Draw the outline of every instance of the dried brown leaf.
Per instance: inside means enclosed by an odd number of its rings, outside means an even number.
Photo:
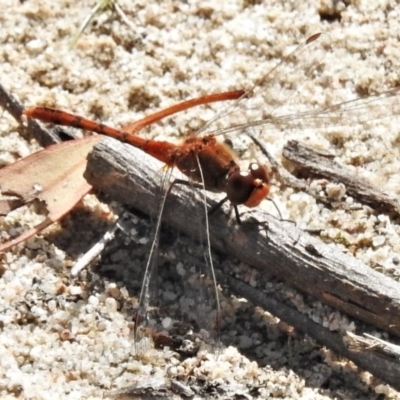
[[[90,191],[91,187],[83,177],[86,166],[86,157],[94,145],[101,140],[101,136],[90,136],[85,138],[56,144],[48,147],[20,160],[15,163],[0,170],[0,187],[2,196],[10,196],[14,198],[0,200],[0,211],[7,213],[16,208],[37,199],[45,202],[48,213],[46,220],[14,239],[0,246],[0,253],[34,235],[61,218],[66,214]]]

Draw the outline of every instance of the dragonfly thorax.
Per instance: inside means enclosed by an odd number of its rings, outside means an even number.
[[[174,164],[179,170],[196,183],[204,184],[205,189],[217,193],[225,192],[227,176],[234,170],[240,170],[234,159],[232,153],[227,146],[216,141],[214,136],[209,135],[204,137],[191,137],[174,151]]]
[[[255,207],[268,195],[271,172],[265,165],[254,163],[250,163],[248,171],[242,172],[234,159],[233,155],[230,149],[225,145],[216,141],[214,136],[209,135],[202,138],[195,136],[190,137],[180,146],[173,150],[174,165],[178,168],[188,177],[196,183],[203,183],[206,190],[218,193],[225,192],[229,201],[234,205],[238,205],[243,204],[249,207]]]

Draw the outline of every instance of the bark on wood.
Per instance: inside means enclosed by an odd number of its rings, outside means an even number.
[[[257,211],[251,213],[257,220],[268,223],[267,231],[254,224],[237,225],[233,216],[229,218],[226,212],[218,212],[210,218],[210,234],[213,247],[269,274],[276,275],[302,291],[306,292],[350,315],[374,326],[400,336],[400,284],[388,277],[373,270],[360,261],[345,253],[334,245],[326,244],[296,228],[292,223],[280,221],[265,213]],[[156,211],[155,198],[163,166],[153,158],[134,148],[111,139],[106,139],[95,147],[89,158],[88,166],[85,176],[92,185],[108,194],[114,199],[151,215]],[[279,316],[293,326],[306,332],[324,344],[332,348],[396,387],[400,388],[400,384],[396,379],[400,374],[398,364],[392,363],[387,365],[368,354],[360,353],[354,354],[345,347],[341,337],[314,323],[294,309],[295,320],[286,317],[288,311],[282,306],[282,311]],[[163,221],[172,227],[191,236],[197,237],[198,225],[194,223],[193,217],[196,213],[196,207],[200,207],[201,195],[193,195],[193,190],[183,185],[175,185],[166,204]],[[215,202],[215,195],[210,194],[209,201],[211,207]],[[245,296],[251,300],[252,296],[249,293]],[[277,309],[273,313],[278,314]]]

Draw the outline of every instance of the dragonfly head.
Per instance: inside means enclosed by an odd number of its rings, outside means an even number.
[[[236,205],[243,204],[249,207],[256,207],[269,193],[269,185],[272,173],[270,168],[264,165],[256,163],[251,163],[249,166],[248,171],[244,172],[237,169],[233,170],[227,177],[226,190],[227,197],[232,204]]]

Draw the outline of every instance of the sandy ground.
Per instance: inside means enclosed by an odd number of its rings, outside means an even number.
[[[43,105],[66,109],[117,127],[180,101],[204,94],[258,85],[259,98],[273,106],[262,111],[280,114],[325,106],[392,88],[399,83],[400,53],[400,8],[395,1],[313,2],[282,1],[265,4],[261,1],[191,2],[165,1],[161,3],[118,1],[132,25],[128,26],[116,12],[99,12],[71,50],[68,44],[96,1],[57,1],[44,0],[12,1],[0,0],[3,12],[0,16],[0,82],[26,106]],[[73,281],[68,272],[76,259],[105,230],[107,207],[90,198],[64,222],[4,254],[1,261],[5,270],[0,279],[0,394],[2,399],[89,399],[107,398],[109,390],[120,389],[152,377],[161,380],[166,376],[178,376],[190,368],[210,382],[225,388],[220,398],[243,395],[247,398],[324,399],[357,399],[400,398],[400,394],[303,336],[289,337],[272,316],[263,315],[269,340],[259,348],[260,358],[249,352],[252,323],[242,327],[238,316],[237,335],[225,333],[231,344],[217,360],[211,355],[181,363],[177,358],[153,353],[145,359],[135,360],[132,333],[132,314],[121,304],[128,295],[126,276],[108,277],[91,273]],[[399,116],[380,120],[368,131],[351,126],[322,130],[290,130],[283,133],[276,129],[259,129],[260,134],[277,158],[284,142],[290,138],[304,140],[318,148],[333,152],[343,164],[356,165],[356,171],[391,193],[398,193],[399,155],[394,143],[398,142]],[[270,193],[286,216],[304,226],[326,226],[332,239],[352,216],[323,209],[307,196],[273,186]],[[367,234],[384,239],[376,241],[376,246],[358,250],[356,256],[398,279],[399,271],[394,262],[400,245],[398,222],[374,215]],[[331,48],[319,43],[281,73],[289,88],[299,87],[304,69],[315,59],[323,64],[281,108],[279,90],[268,86],[265,74],[298,45],[317,32],[328,32]],[[0,164],[6,165],[38,149],[38,145],[20,137],[17,123],[5,111],[0,118]],[[145,135],[176,140],[201,125],[214,114],[209,110],[178,114],[172,122],[152,128]],[[1,219],[2,240],[38,222],[34,209],[24,209]],[[243,138],[232,136],[233,146],[246,165],[251,157],[262,157]],[[227,310],[260,318],[260,311],[235,300],[225,300]],[[184,238],[168,254],[184,262],[188,244]],[[119,263],[123,251],[117,247],[108,257],[108,266]],[[345,231],[347,241],[354,244],[363,238]],[[137,233],[145,232],[148,221],[138,222]],[[137,239],[138,255],[146,240]],[[345,318],[345,328],[355,327],[354,322]],[[73,335],[73,339],[64,337],[67,329]]]

